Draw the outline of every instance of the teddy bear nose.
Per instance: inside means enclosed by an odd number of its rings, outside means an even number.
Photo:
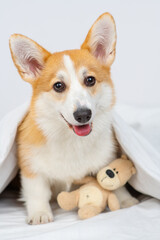
[[[106,169],[106,173],[110,178],[114,178],[115,175],[113,171],[108,169],[107,171]]]

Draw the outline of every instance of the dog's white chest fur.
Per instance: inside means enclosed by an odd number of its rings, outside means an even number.
[[[101,133],[91,134],[86,137],[80,137],[74,134],[70,128],[69,133],[64,131],[64,134],[56,138],[49,139],[43,146],[39,147],[32,147],[31,156],[32,168],[34,172],[37,172],[43,175],[52,181],[52,180],[56,180],[65,182],[70,183],[75,179],[79,179],[90,173],[95,173],[101,168],[115,158],[114,151],[115,147],[114,146],[112,134],[110,126],[106,126]]]

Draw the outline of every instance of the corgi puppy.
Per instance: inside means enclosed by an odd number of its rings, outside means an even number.
[[[19,126],[17,136],[17,146],[18,160],[21,173],[22,191],[22,196],[26,205],[28,217],[28,223],[33,224],[47,223],[53,221],[53,216],[50,203],[53,187],[55,196],[59,192],[63,190],[69,190],[74,180],[78,180],[89,174],[95,174],[103,167],[116,158],[116,146],[112,129],[112,109],[115,103],[115,98],[114,87],[111,79],[110,68],[115,58],[116,46],[116,29],[113,17],[109,13],[105,13],[98,18],[89,31],[87,37],[79,50],[69,50],[52,54],[31,39],[19,34],[13,34],[10,38],[10,48],[13,61],[22,79],[28,82],[32,85],[33,93],[29,110]],[[124,189],[119,192],[120,197],[123,201],[123,206],[133,205],[136,201]]]

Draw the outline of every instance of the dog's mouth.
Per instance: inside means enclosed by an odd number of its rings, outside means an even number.
[[[89,135],[92,130],[91,125],[89,124],[85,124],[87,125],[75,126],[71,126],[73,127],[73,131],[79,136],[85,136]]]
[[[79,136],[85,136],[89,135],[92,130],[92,124],[78,125],[80,126],[75,125],[71,125],[64,117],[61,113],[61,115],[62,117],[68,125],[74,132],[76,134]]]

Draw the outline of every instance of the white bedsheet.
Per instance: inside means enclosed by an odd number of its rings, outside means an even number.
[[[47,240],[51,239],[56,240],[60,239],[71,240],[107,239],[114,240],[128,240],[132,239],[149,240],[160,240],[160,201],[157,199],[160,199],[160,109],[136,109],[125,106],[116,109],[113,115],[113,126],[118,140],[123,149],[134,163],[138,173],[131,179],[130,183],[133,187],[141,192],[151,196],[151,198],[137,205],[127,209],[119,210],[115,212],[103,213],[91,219],[83,221],[78,220],[77,211],[65,212],[54,205],[54,210],[55,222],[48,224],[37,226],[28,226],[25,222],[26,213],[22,204],[16,201],[17,196],[9,192],[3,192],[0,196],[0,240],[12,239]],[[11,112],[0,124],[0,179],[3,179],[3,185],[0,181],[0,193],[10,180],[14,177],[17,168],[14,150],[14,140],[18,123],[27,110],[27,104]]]
[[[158,200],[151,198],[137,205],[127,209],[123,209],[113,212],[102,213],[96,217],[86,220],[79,220],[77,216],[77,212],[75,211],[66,212],[58,208],[55,203],[53,207],[55,219],[54,223],[33,226],[27,225],[24,221],[26,214],[24,206],[20,203],[16,201],[17,195],[10,192],[4,192],[0,198],[0,240],[20,240],[18,239],[29,240],[97,240],[101,239],[108,240],[106,239],[115,240],[160,240],[160,204]]]

